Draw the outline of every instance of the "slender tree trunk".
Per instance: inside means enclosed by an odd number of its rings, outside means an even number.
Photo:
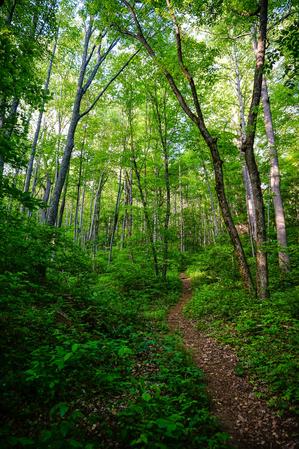
[[[181,173],[181,165],[179,160],[179,187],[180,207],[180,249],[181,253],[185,252],[185,242],[184,227],[183,202],[182,182]]]
[[[163,106],[163,123],[157,96],[157,92],[156,91],[153,100],[157,119],[158,129],[159,135],[163,153],[164,171],[164,176],[166,195],[166,207],[164,223],[163,253],[162,278],[166,280],[168,265],[168,248],[169,244],[168,239],[169,226],[171,210],[171,194],[170,189],[169,166],[169,157],[167,137],[167,127],[166,104],[166,92],[164,93]]]
[[[54,226],[57,218],[60,197],[65,181],[69,167],[72,151],[74,147],[74,139],[75,133],[79,119],[79,104],[77,100],[74,105],[73,110],[72,117],[67,136],[67,140],[57,179],[55,185],[51,202],[48,215],[48,224]]]
[[[83,244],[85,243],[84,238],[83,228],[84,220],[84,210],[86,191],[86,182],[84,182],[83,187],[81,202],[80,213],[79,223],[77,235],[78,237],[76,238],[80,238],[81,244]]]
[[[76,207],[75,212],[74,234],[74,240],[77,240],[78,236],[78,232],[79,222],[78,217],[79,219],[79,210],[81,183],[82,176],[83,156],[84,144],[85,139],[85,135],[84,133],[83,141],[81,147],[80,156],[79,169],[77,187]],[[85,129],[85,134],[86,132],[86,127]]]
[[[114,217],[111,235],[110,242],[109,250],[108,263],[111,263],[112,259],[113,246],[114,242],[115,235],[117,228],[119,215],[119,211],[121,196],[123,188],[122,181],[122,169],[120,169],[119,173],[118,190],[116,203],[115,208]]]
[[[169,158],[167,145],[164,150],[164,173],[166,192],[166,208],[164,224],[164,244],[163,259],[162,276],[165,281],[166,279],[168,267],[169,238],[168,235],[169,230],[169,226],[171,211],[171,194],[170,190],[169,167]]]
[[[285,272],[289,271],[290,265],[289,257],[287,253],[287,239],[284,210],[280,188],[280,174],[277,151],[275,143],[275,137],[271,109],[266,78],[263,76],[262,92],[261,92],[264,115],[264,119],[270,154],[270,181],[273,198],[274,211],[277,236],[277,240],[279,247],[278,257],[280,269]]]
[[[130,239],[132,237],[133,219],[133,209],[132,211],[133,203],[133,192],[132,188],[133,184],[133,172],[131,168],[130,170],[128,186],[128,203],[129,207],[128,220],[128,235]]]
[[[34,172],[33,181],[32,190],[32,194],[34,197],[35,193],[38,180],[38,176],[41,160],[40,162],[40,158],[37,159],[39,160],[37,160]]]
[[[14,98],[10,106],[10,110],[7,117],[5,117],[5,110],[6,108],[5,101],[3,101],[1,106],[0,121],[0,129],[5,127],[7,129],[3,129],[5,139],[9,140],[12,136],[17,116],[17,111],[20,101],[18,98]],[[2,184],[4,169],[5,161],[3,156],[4,155],[0,154],[0,192],[2,188]]]
[[[214,236],[217,236],[219,232],[218,228],[218,224],[216,210],[213,192],[212,191],[210,183],[208,171],[205,163],[203,159],[201,161],[204,172],[205,179],[208,191],[210,202],[213,218],[213,222]]]
[[[64,150],[63,156],[54,189],[48,214],[48,224],[54,226],[57,218],[60,198],[69,168],[71,156],[74,146],[75,133],[80,119],[80,106],[84,92],[83,88],[84,78],[87,66],[89,44],[92,33],[92,21],[90,20],[85,33],[85,37],[82,58],[80,71],[77,84],[77,89],[72,111],[71,119],[67,135],[66,144]]]
[[[141,181],[140,173],[138,169],[136,160],[134,156],[134,154],[132,158],[135,173],[137,180],[137,184],[140,195],[141,200],[143,207],[144,215],[146,226],[147,233],[150,241],[151,248],[154,264],[154,268],[156,276],[160,275],[159,274],[159,269],[157,253],[155,244],[153,228],[149,214],[147,206],[147,204],[142,186]]]
[[[66,176],[70,163],[71,156],[74,145],[75,132],[79,121],[89,113],[95,106],[99,100],[110,86],[129,64],[139,51],[135,52],[123,65],[116,74],[112,76],[105,86],[96,96],[89,106],[82,112],[80,110],[82,99],[92,84],[100,67],[110,53],[116,45],[119,39],[114,40],[101,55],[102,41],[106,33],[104,32],[99,38],[100,41],[97,47],[97,59],[94,65],[90,70],[86,80],[85,79],[86,72],[95,50],[96,46],[93,47],[88,55],[90,41],[93,31],[93,18],[90,17],[86,26],[84,44],[80,70],[77,85],[77,89],[73,106],[72,115],[63,156],[57,180],[55,186],[51,203],[48,216],[48,224],[55,225],[56,221],[61,193],[65,182]]]
[[[60,228],[62,226],[63,218],[66,202],[66,196],[68,187],[69,173],[69,171],[67,174],[66,181],[63,188],[62,199],[59,211],[59,214],[57,226],[58,227]]]
[[[102,193],[106,180],[105,176],[103,171],[100,176],[95,196],[94,205],[91,223],[89,235],[89,240],[93,241],[94,248],[96,249],[97,244],[97,240],[99,232],[100,217],[101,205],[101,197]]]
[[[30,157],[27,169],[24,188],[24,192],[28,192],[30,188],[30,183],[32,175],[33,167],[36,151],[38,141],[41,128],[42,121],[44,110],[45,102],[43,101],[41,109],[39,112],[36,128],[32,145]],[[46,82],[45,80],[44,88],[45,92],[48,92],[51,75],[52,71],[53,63],[55,56],[57,46],[58,34],[58,29],[57,31],[53,48],[51,55],[47,73]]]
[[[242,171],[244,185],[245,189],[246,199],[246,204],[249,227],[250,233],[250,238],[251,242],[256,240],[256,218],[253,195],[252,187],[251,183],[250,178],[242,150],[242,145],[246,138],[246,128],[245,109],[243,97],[241,87],[241,77],[239,67],[237,52],[236,48],[234,46],[233,51],[233,56],[235,65],[236,85],[236,89],[238,100],[239,105],[240,127],[240,152],[243,164]],[[252,243],[253,255],[255,255],[254,246]]]
[[[47,203],[49,199],[51,188],[51,178],[49,173],[47,171],[46,178],[46,184],[43,199],[44,202]],[[47,214],[47,208],[43,208],[41,212],[41,221],[45,223],[46,222]]]
[[[246,136],[241,148],[244,153],[247,167],[252,187],[256,219],[256,280],[258,296],[262,299],[269,297],[268,284],[268,270],[267,251],[265,247],[266,243],[266,228],[264,204],[260,177],[254,153],[254,143],[257,119],[261,96],[263,74],[265,55],[267,26],[268,4],[268,0],[260,0],[260,11],[259,15],[260,19],[259,29],[259,33],[256,45],[256,61],[252,97],[247,121]]]

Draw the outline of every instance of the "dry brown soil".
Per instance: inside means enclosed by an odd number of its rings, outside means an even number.
[[[296,426],[293,418],[282,418],[276,415],[267,405],[265,401],[256,397],[252,386],[246,377],[236,376],[235,369],[238,359],[235,353],[230,347],[222,345],[198,330],[195,322],[183,316],[183,307],[192,295],[191,280],[181,273],[181,278],[183,285],[183,291],[179,303],[171,309],[168,320],[171,331],[179,331],[183,338],[185,347],[192,352],[194,362],[204,371],[208,394],[211,400],[212,413],[217,416],[223,428],[231,437],[231,444],[238,449],[294,449],[299,447],[294,436]]]

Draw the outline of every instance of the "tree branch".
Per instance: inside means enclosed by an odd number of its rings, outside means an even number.
[[[139,52],[141,49],[139,48],[126,62],[118,71],[109,81],[96,97],[94,101],[91,104],[84,112],[80,113],[80,119],[89,113],[95,106],[99,100],[103,95],[116,78],[117,78],[130,63],[133,59]]]
[[[83,94],[84,95],[90,86],[96,75],[100,66],[105,60],[108,55],[116,45],[119,41],[119,37],[111,43],[108,48],[102,56],[101,56],[99,52],[98,60],[88,78],[86,82],[82,88]]]
[[[189,117],[194,123],[197,123],[197,117],[188,105],[185,99],[177,86],[173,77],[167,69],[159,63],[155,52],[148,42],[143,33],[140,23],[138,19],[135,11],[131,4],[126,0],[122,0],[125,5],[128,9],[134,21],[136,27],[138,31],[136,35],[136,39],[142,44],[147,51],[153,60],[154,59],[157,64],[160,68],[167,80],[170,86],[178,100],[182,108]]]
[[[262,83],[264,63],[265,59],[266,44],[267,24],[267,20],[268,0],[261,0],[259,33],[257,44],[256,53],[256,61],[252,94],[251,102],[249,111],[247,121],[246,137],[241,148],[242,152],[246,152],[246,148],[253,147],[254,139],[255,135],[259,104],[260,103]]]

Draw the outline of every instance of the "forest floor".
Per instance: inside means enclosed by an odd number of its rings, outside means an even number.
[[[204,371],[208,394],[211,400],[212,411],[218,418],[223,428],[231,437],[231,444],[238,449],[294,449],[298,447],[294,438],[294,423],[292,418],[284,418],[280,417],[268,407],[265,401],[256,397],[253,386],[246,377],[239,377],[235,371],[238,361],[236,353],[228,345],[222,345],[212,338],[197,330],[196,321],[185,318],[183,314],[183,309],[185,305],[192,297],[191,279],[182,273],[181,278],[183,286],[182,296],[178,304],[170,310],[168,321],[171,331],[179,331],[183,338],[186,349],[191,350],[194,362]]]

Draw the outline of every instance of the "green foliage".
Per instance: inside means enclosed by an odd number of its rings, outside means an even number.
[[[228,261],[227,247],[219,245],[211,247],[196,259],[188,270],[197,288],[192,299],[187,305],[185,309],[188,316],[197,319],[200,327],[224,343],[231,345],[237,349],[240,362],[235,371],[242,376],[246,371],[256,381],[257,389],[262,385],[263,394],[270,404],[279,409],[281,413],[288,411],[295,412],[299,389],[298,380],[298,311],[299,289],[295,285],[295,269],[281,285],[286,289],[278,291],[277,280],[275,286],[277,290],[272,293],[271,299],[262,301],[248,296],[242,289],[239,282],[234,278],[234,273],[227,270]],[[279,279],[276,269],[271,272],[273,279]],[[217,278],[215,269],[218,265]],[[295,255],[293,253],[293,264]]]
[[[210,415],[201,371],[194,367],[176,338],[165,335],[165,315],[167,308],[178,298],[179,286],[176,273],[169,277],[167,284],[155,283],[150,263],[140,253],[137,261],[128,263],[125,250],[103,273],[96,275],[91,269],[91,261],[83,251],[59,230],[39,225],[33,220],[6,213],[1,218],[2,239],[0,248],[2,273],[0,277],[1,289],[1,368],[3,372],[1,387],[2,403],[5,417],[2,421],[0,441],[3,448],[18,448],[29,447],[42,449],[77,448],[91,449],[112,447],[129,448],[227,448],[226,435],[220,432],[214,418]],[[96,263],[97,270],[101,270],[102,263]]]

